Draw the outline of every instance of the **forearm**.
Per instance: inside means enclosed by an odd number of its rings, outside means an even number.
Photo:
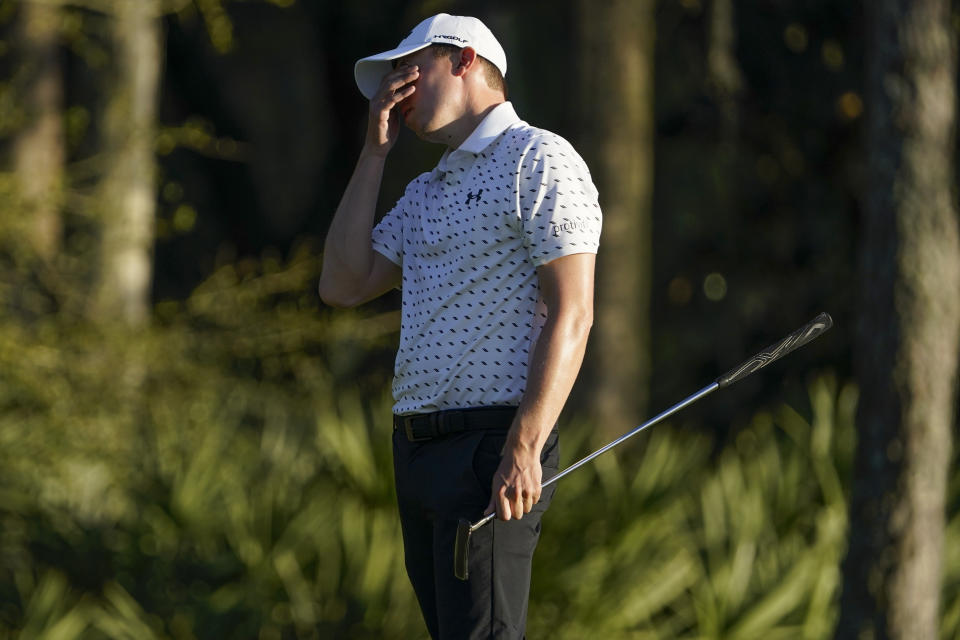
[[[385,158],[374,154],[362,153],[337,209],[325,241],[320,282],[321,292],[354,291],[362,287],[371,271],[373,260],[371,236],[376,205],[383,174]]]
[[[525,390],[504,446],[502,459],[492,482],[491,499],[486,512],[496,511],[501,519],[519,518],[530,511],[540,497],[542,476],[540,457],[544,445],[569,395],[582,363],[593,316],[593,283],[595,254],[584,253],[565,256],[538,267],[540,292],[547,310],[546,322],[533,349]]]
[[[569,309],[548,319],[535,346],[528,374],[527,385],[507,440],[507,447],[512,447],[515,451],[538,456],[551,430],[556,423],[573,386],[582,364],[592,321],[592,313],[586,309]]]

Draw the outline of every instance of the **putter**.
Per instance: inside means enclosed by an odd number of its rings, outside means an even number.
[[[718,378],[714,382],[693,394],[608,444],[578,461],[542,483],[542,487],[546,487],[634,435],[657,423],[718,389],[725,388],[813,340],[829,329],[833,323],[829,314],[821,313],[810,322]],[[454,575],[461,580],[468,580],[469,543],[472,533],[494,519],[496,511],[473,523],[463,517],[459,521],[455,540],[454,557]]]

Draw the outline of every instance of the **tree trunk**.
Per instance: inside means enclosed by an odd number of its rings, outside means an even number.
[[[951,26],[949,0],[873,0],[867,4],[869,37],[867,81],[867,174],[860,269],[862,285],[861,315],[855,348],[861,393],[857,419],[859,438],[850,513],[850,546],[845,564],[838,638],[894,638],[900,640],[933,640],[938,637],[945,494],[953,425],[960,317],[960,246],[953,182],[956,56]]]
[[[102,190],[104,226],[101,254],[101,269],[96,302],[98,317],[122,319],[131,324],[139,324],[148,318],[156,204],[154,143],[156,127],[158,90],[161,67],[161,29],[158,4],[151,0],[115,0],[112,24],[116,66],[112,92],[103,123],[108,166]]]
[[[600,3],[579,1],[580,44],[577,58],[581,85],[583,149],[599,191],[604,220],[597,270],[595,322],[582,387],[593,418],[606,430],[617,433],[632,425],[645,411],[650,371],[649,342],[650,338],[651,226],[653,171],[653,98],[654,0],[616,0]]]
[[[721,140],[725,143],[732,143],[737,137],[739,126],[739,110],[737,101],[742,85],[742,76],[735,56],[736,38],[732,0],[712,0],[710,5],[709,26],[709,39],[707,65],[708,69],[708,89],[716,102],[721,113]]]
[[[17,43],[18,56],[22,61],[19,72],[24,93],[23,100],[26,122],[13,141],[13,158],[16,181],[23,206],[18,215],[24,218],[29,246],[36,254],[48,260],[55,256],[60,247],[62,230],[60,208],[65,151],[62,105],[63,101],[63,78],[59,54],[59,9],[54,6],[25,1],[20,8]]]

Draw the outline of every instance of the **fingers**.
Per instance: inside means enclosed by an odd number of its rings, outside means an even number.
[[[518,464],[509,454],[501,460],[500,466],[494,474],[491,489],[491,499],[484,514],[496,511],[498,519],[506,521],[513,519],[520,519],[526,514],[531,512],[535,504],[539,502],[542,489],[539,459],[533,464]]]
[[[504,481],[496,490],[484,514],[490,513],[496,508],[498,518],[507,521],[511,519],[521,519],[525,514],[530,513],[534,505],[539,502],[540,494],[540,487],[538,486],[536,491],[530,490],[521,490],[516,486]]]
[[[528,513],[532,510],[533,506],[539,502],[540,494],[540,488],[538,483],[535,490],[518,490],[514,488],[514,492],[516,496],[514,504],[514,514],[518,513],[517,509],[519,508],[519,515],[514,515],[518,519],[523,515]]]
[[[516,519],[521,519],[524,514],[522,496],[516,487],[511,487],[506,496],[508,500],[508,503],[512,517]]]
[[[415,87],[412,83],[419,77],[418,66],[402,66],[385,75],[381,82],[380,88],[371,101],[380,109],[388,110],[404,99],[415,91]]]
[[[522,509],[522,505],[518,510],[516,507],[517,502],[514,498],[515,492],[514,488],[507,485],[503,485],[500,490],[500,498],[498,506],[498,517],[504,521],[508,521],[515,518],[519,519],[523,516]]]
[[[382,111],[388,111],[401,102],[415,91],[416,87],[411,84],[409,84],[385,95],[382,101]]]
[[[497,519],[508,521],[515,517],[517,518],[522,517],[522,512],[517,516],[512,505],[512,501],[508,496],[508,492],[511,488],[506,484],[501,476],[495,476],[493,490],[490,503],[485,511],[485,515],[495,510],[497,514]]]
[[[385,75],[381,82],[381,90],[386,90],[393,91],[415,80],[419,75],[419,66],[403,64]]]
[[[523,512],[524,514],[528,513],[532,510],[533,506],[537,501],[532,493],[528,492],[523,492],[522,496],[523,506]]]
[[[496,504],[497,494],[493,494],[488,504],[483,513],[484,517],[488,515],[496,510]]]
[[[404,65],[385,75],[376,94],[370,99],[366,144],[366,149],[373,153],[386,155],[397,140],[400,126],[400,118],[396,106],[415,91],[414,81],[419,77],[418,67]]]

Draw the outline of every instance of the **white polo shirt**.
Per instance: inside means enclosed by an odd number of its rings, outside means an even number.
[[[419,176],[408,185],[402,197],[371,232],[374,249],[402,268],[402,324],[393,385],[394,412],[399,415],[448,409],[519,404],[526,385],[528,367],[533,347],[546,318],[546,308],[540,297],[536,268],[558,257],[579,253],[596,253],[601,229],[601,216],[596,189],[584,161],[564,138],[521,121],[508,101],[494,108],[459,148],[445,153],[434,170]]]

